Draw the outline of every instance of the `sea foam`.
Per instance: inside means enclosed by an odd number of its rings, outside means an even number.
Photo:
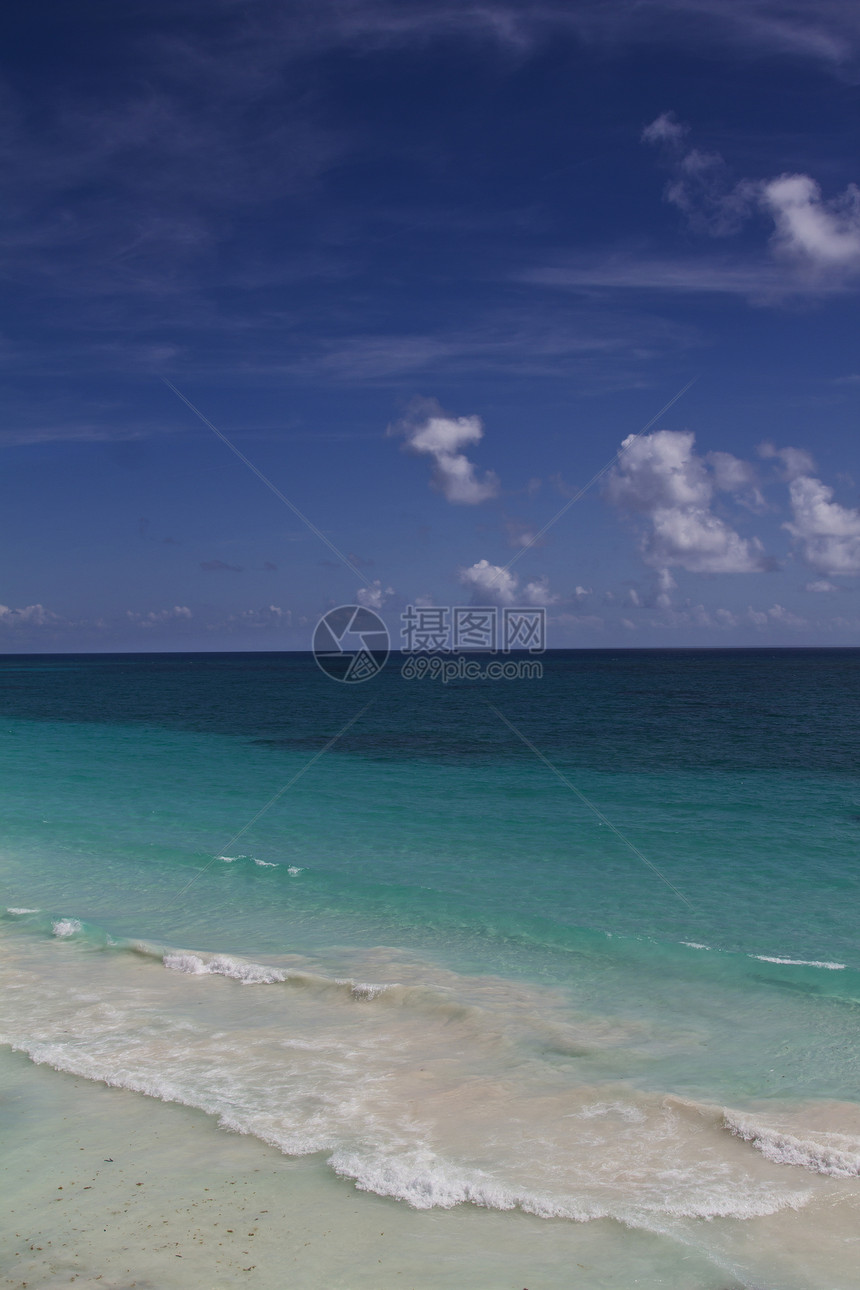
[[[82,923],[77,919],[73,918],[62,918],[53,922],[52,927],[53,936],[60,938],[67,938],[81,932],[83,929]]]
[[[783,965],[803,966],[836,971],[841,970],[846,970],[846,965],[838,962],[808,960],[761,955],[750,955],[750,957],[766,962]]]
[[[812,1172],[841,1178],[860,1177],[860,1139],[837,1133],[818,1133],[814,1136],[803,1136],[761,1123],[746,1115],[725,1113],[725,1125],[733,1135],[751,1144],[767,1159],[779,1164],[799,1166]]]
[[[230,978],[246,985],[283,983],[287,978],[287,974],[276,969],[258,964],[239,961],[226,956],[216,956],[208,961],[190,952],[180,951],[165,954],[163,958],[164,965],[171,970],[191,975],[218,975]]]

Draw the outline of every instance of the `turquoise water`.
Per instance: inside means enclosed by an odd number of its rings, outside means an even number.
[[[688,1286],[690,1250],[723,1284],[824,1285],[803,1261],[826,1243],[828,1286],[850,1285],[850,1225],[824,1238],[820,1207],[851,1206],[860,1165],[858,1086],[860,753],[860,651],[580,651],[547,654],[542,679],[488,683],[402,680],[393,660],[377,679],[357,687],[333,684],[306,655],[6,657],[0,670],[0,754],[3,778],[0,946],[8,983],[3,1042],[55,1070],[192,1107],[294,1159],[305,1155],[360,1189],[430,1216],[464,1204],[571,1225],[611,1221],[665,1243],[648,1266],[616,1236],[605,1246],[601,1274],[637,1266],[642,1284]],[[775,1274],[788,1213],[803,1247]]]

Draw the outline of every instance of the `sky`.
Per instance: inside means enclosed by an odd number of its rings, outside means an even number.
[[[860,498],[858,304],[860,285],[860,7],[847,0],[130,0],[43,1],[4,9],[0,47],[0,225],[2,412],[0,419],[0,651],[307,650],[320,615],[351,602],[380,611],[397,645],[406,606],[545,606],[551,648],[860,645]]]

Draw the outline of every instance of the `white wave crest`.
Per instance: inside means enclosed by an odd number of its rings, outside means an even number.
[[[338,1175],[352,1179],[359,1189],[404,1201],[416,1209],[451,1208],[467,1202],[484,1208],[507,1211],[517,1208],[541,1217],[570,1219],[584,1221],[607,1216],[609,1212],[602,1206],[514,1191],[483,1170],[475,1169],[467,1172],[438,1157],[431,1151],[407,1151],[396,1155],[340,1149],[330,1157],[328,1163]]]
[[[749,1117],[727,1113],[724,1118],[725,1127],[735,1136],[751,1144],[766,1158],[776,1163],[803,1167],[812,1172],[843,1178],[860,1176],[860,1139],[837,1133],[822,1133],[815,1137],[806,1138],[759,1123]]]
[[[837,962],[805,960],[761,955],[751,955],[751,957],[761,961],[783,965],[806,966],[830,970],[846,970],[846,965]]]
[[[225,956],[217,956],[208,961],[195,954],[187,952],[174,952],[163,955],[163,965],[171,970],[192,975],[214,974],[224,976],[247,985],[283,983],[287,978],[286,974],[277,969],[254,963],[244,963]]]
[[[38,909],[34,909],[21,907],[7,907],[6,912],[11,915],[25,915],[40,912]]]
[[[399,988],[397,984],[385,984],[354,982],[349,979],[336,978],[336,984],[348,987],[351,995],[356,999],[365,1000],[372,1000],[393,989]]]
[[[352,1179],[359,1189],[404,1201],[415,1209],[450,1208],[466,1203],[501,1211],[517,1209],[541,1217],[585,1222],[610,1216],[636,1226],[648,1228],[661,1213],[683,1218],[747,1218],[768,1216],[786,1208],[800,1209],[808,1199],[808,1193],[787,1193],[761,1187],[755,1195],[725,1185],[708,1188],[704,1195],[688,1194],[630,1203],[551,1194],[512,1188],[482,1169],[464,1169],[426,1149],[393,1154],[340,1149],[327,1162],[338,1175]]]
[[[290,866],[287,868],[287,872],[289,875],[294,877],[304,871],[303,867],[294,866]]]
[[[82,924],[79,920],[72,918],[64,918],[53,922],[52,927],[53,935],[60,938],[65,938],[70,937],[82,931]]]
[[[252,860],[254,864],[260,867],[277,867],[274,863],[262,860],[250,855],[241,854],[236,856],[220,855],[215,858],[225,863],[234,863],[240,861]]]

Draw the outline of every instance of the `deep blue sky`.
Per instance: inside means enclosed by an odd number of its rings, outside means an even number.
[[[547,603],[551,645],[860,644],[860,456],[858,452],[860,232],[858,137],[860,10],[850,0],[517,0],[355,0],[351,2],[44,2],[6,8],[2,21],[2,460],[0,650],[308,648],[313,623],[327,607],[356,599],[381,606],[395,636],[406,603]],[[167,377],[349,558],[349,569],[162,383]],[[533,547],[529,538],[693,377],[697,381]]]

